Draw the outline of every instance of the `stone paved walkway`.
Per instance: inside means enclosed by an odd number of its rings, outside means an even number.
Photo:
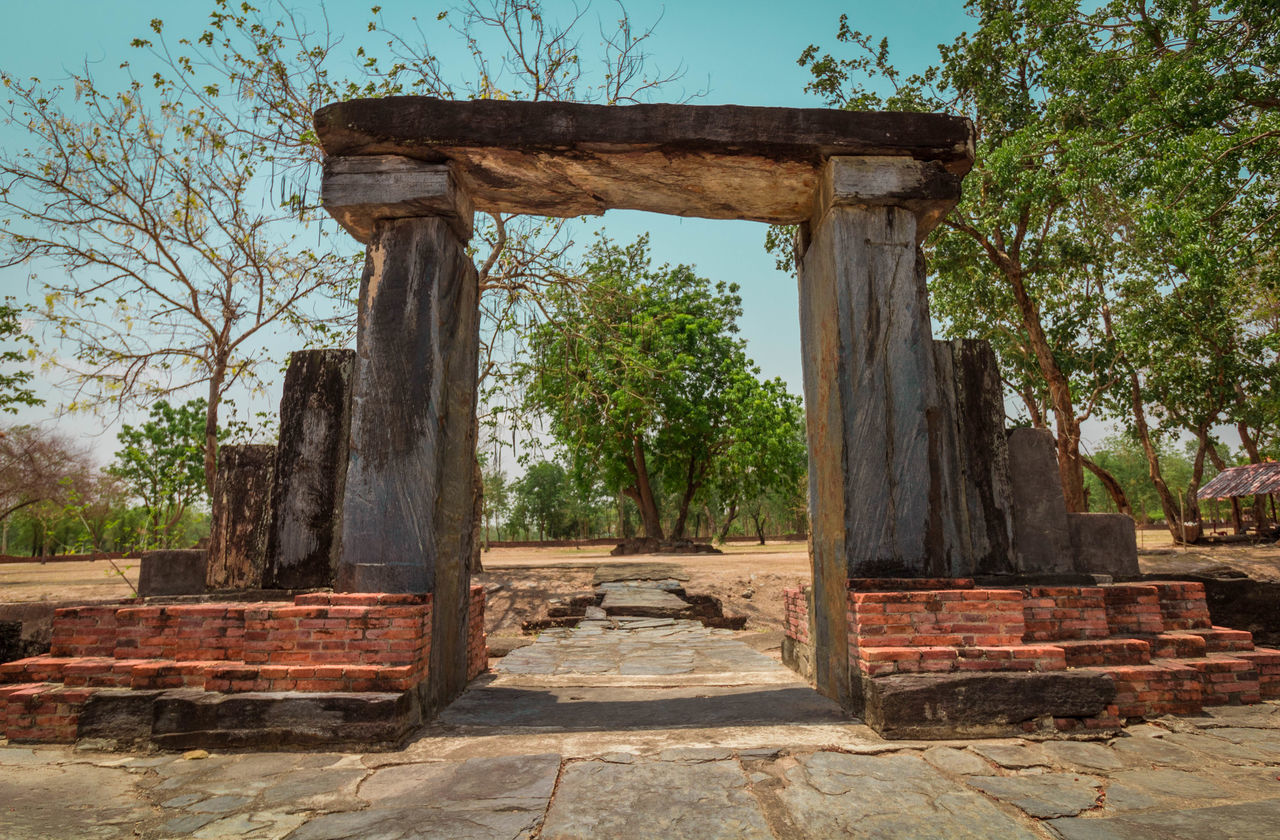
[[[997,740],[962,742],[887,742],[837,710],[770,660],[725,633],[680,620],[618,620],[545,633],[536,643],[512,653],[404,749],[395,752],[118,755],[57,747],[0,746],[0,838],[242,838],[304,840],[408,840],[412,838],[532,838],[566,840],[609,838],[1026,838],[1160,840],[1280,838],[1280,704],[1215,708],[1198,718],[1166,718],[1105,742]]]

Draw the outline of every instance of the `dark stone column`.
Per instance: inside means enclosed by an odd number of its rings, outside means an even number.
[[[945,455],[952,471],[959,503],[957,516],[960,544],[953,556],[952,573],[957,576],[1013,574],[1016,570],[1012,547],[1012,496],[1002,388],[996,356],[987,341],[960,339],[934,342],[940,396],[945,413],[954,429],[954,441],[947,441]]]
[[[343,591],[433,593],[433,636],[429,706],[437,706],[456,695],[465,683],[469,564],[472,551],[478,348],[478,278],[461,241],[441,217],[379,220],[370,246],[361,285],[357,352],[353,383],[349,462],[345,485],[341,557],[335,587]]]
[[[218,450],[218,467],[213,496],[206,583],[209,589],[258,589],[262,586],[271,513],[271,497],[276,447],[269,445],[224,445]]]
[[[342,504],[348,463],[351,391],[355,352],[343,349],[296,351],[290,356],[280,408],[280,437],[276,460],[273,499],[275,509],[268,548],[264,587],[291,589],[332,587],[341,551]]]
[[[945,577],[959,564],[960,538],[954,459],[945,458],[955,427],[941,406],[919,240],[958,195],[959,179],[936,167],[901,158],[832,158],[823,174],[812,221],[803,227],[797,244],[802,348],[809,456],[809,498],[812,532],[814,667],[818,688],[853,709],[857,700],[849,679],[847,603],[849,577]]]
[[[1013,542],[1018,571],[1023,574],[1057,574],[1075,572],[1068,519],[1058,468],[1053,433],[1046,429],[1020,428],[1008,431],[1008,440],[1013,506]]]

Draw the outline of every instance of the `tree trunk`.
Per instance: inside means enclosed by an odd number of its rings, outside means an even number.
[[[1252,465],[1262,462],[1255,438],[1251,433],[1247,424],[1242,421],[1236,424],[1238,433]],[[1265,495],[1255,493],[1253,506],[1254,510],[1255,524],[1260,534],[1268,527],[1268,518]],[[1242,389],[1237,384],[1237,403],[1243,403]]]
[[[1198,523],[1201,519],[1199,503],[1197,495],[1203,473],[1207,449],[1210,444],[1208,438],[1208,424],[1198,427],[1195,431],[1198,444],[1193,466],[1192,476],[1186,492],[1186,499],[1185,514],[1189,521]]]
[[[696,473],[697,459],[696,455],[691,455],[689,459],[689,465],[686,478],[686,486],[672,534],[672,538],[678,540],[683,538],[689,509],[693,498],[698,488],[698,483],[696,479]]]
[[[1108,471],[1087,458],[1082,458],[1082,464],[1094,474],[1109,494],[1119,513],[1123,513],[1133,518],[1133,511],[1122,486]]]
[[[736,500],[730,504],[728,514],[721,527],[718,541],[722,544],[726,541],[729,531],[739,512],[738,506]]]
[[[1184,536],[1179,507],[1163,477],[1158,456],[1152,443],[1143,407],[1138,377],[1136,373],[1130,373],[1131,393],[1131,404],[1134,415],[1135,429],[1148,463],[1149,475],[1158,493],[1165,516],[1167,527],[1175,541],[1182,541]]]
[[[1020,268],[1005,266],[1005,273],[1011,284],[1032,349],[1049,390],[1051,406],[1055,417],[1059,470],[1067,511],[1081,513],[1087,510],[1084,488],[1082,457],[1079,450],[1080,440],[1080,423],[1075,413],[1069,382],[1056,360],[1041,323],[1037,306],[1028,293],[1023,282]]]
[[[650,479],[647,470],[644,451],[639,437],[633,437],[633,450],[628,465],[636,480],[635,486],[623,491],[637,503],[645,532],[645,536],[660,540],[664,539],[657,503],[653,495]]]
[[[764,524],[764,518],[758,515],[753,515],[753,521],[758,539],[758,544],[762,546],[766,544]]]
[[[218,420],[223,384],[226,372],[226,364],[225,353],[220,351],[215,359],[214,367],[209,380],[205,427],[204,464],[207,491],[210,499],[213,496],[217,471],[218,427]]]

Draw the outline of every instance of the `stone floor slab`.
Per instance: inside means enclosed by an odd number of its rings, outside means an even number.
[[[1000,777],[975,777],[968,780],[970,785],[1039,819],[1074,816],[1097,806],[1102,792],[1103,780],[1091,776],[1073,773],[1047,773],[1043,774]]]
[[[539,836],[541,840],[597,840],[601,838],[629,838],[633,840],[770,840],[774,837],[755,798],[748,792],[748,779],[740,766],[732,760],[689,762],[652,761],[622,764],[595,761],[574,762],[564,769],[558,790]]]
[[[1065,840],[1209,840],[1273,840],[1280,837],[1280,800],[1271,800],[1206,808],[1179,809],[1126,815],[1102,819],[1077,818],[1052,820],[1047,824]]]
[[[944,777],[916,755],[862,756],[825,752],[802,758],[797,766],[785,771],[784,786],[776,795],[787,816],[786,836],[815,840],[843,837],[926,840],[987,840],[998,837],[1007,840],[1039,840],[1039,833],[1003,812],[990,799]]]

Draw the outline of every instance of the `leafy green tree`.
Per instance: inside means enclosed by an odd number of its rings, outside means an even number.
[[[121,447],[107,473],[120,479],[129,493],[139,500],[145,513],[139,544],[146,547],[172,547],[182,535],[184,518],[191,509],[207,501],[204,460],[204,440],[206,408],[202,399],[194,399],[175,407],[162,399],[151,406],[150,419],[138,426],[124,425],[118,435]]]
[[[739,402],[734,438],[716,467],[715,490],[723,512],[718,539],[724,541],[740,513],[752,519],[759,542],[764,543],[764,522],[771,517],[779,522],[788,520],[787,514],[797,495],[803,507],[805,499],[802,483],[807,471],[806,433],[804,411],[799,397],[788,393],[781,379],[763,380],[742,379],[743,387],[731,397]]]
[[[514,483],[515,517],[537,531],[539,540],[565,536],[570,488],[570,481],[563,467],[554,461],[542,460],[531,465],[522,477]]]
[[[11,345],[0,351],[0,364],[4,364],[6,368],[16,365],[26,366],[35,358],[34,339],[24,331],[21,319],[22,309],[15,305],[13,297],[5,297],[0,304],[0,341]],[[0,411],[11,414],[17,413],[19,406],[41,406],[45,401],[37,397],[32,389],[28,387],[33,378],[33,373],[25,368],[8,371],[0,371]],[[26,351],[21,350],[21,344],[29,345]]]
[[[925,243],[931,274],[931,305],[948,335],[988,338],[1000,356],[1003,374],[1037,426],[1055,424],[1062,484],[1069,510],[1084,510],[1083,460],[1080,451],[1080,424],[1094,413],[1104,392],[1114,384],[1113,352],[1101,315],[1109,296],[1105,269],[1114,246],[1113,231],[1095,208],[1106,158],[1098,156],[1085,130],[1074,125],[1061,105],[1061,91],[1049,85],[1055,68],[1071,62],[1094,43],[1089,29],[1077,16],[1074,0],[968,0],[966,7],[977,23],[976,30],[939,47],[940,62],[919,74],[905,76],[890,63],[888,44],[850,28],[842,16],[836,38],[853,49],[853,57],[838,58],[810,45],[799,59],[813,74],[807,89],[824,97],[830,105],[847,108],[947,112],[970,117],[977,131],[976,159],[959,204]],[[892,91],[885,97],[871,89],[872,79]]]
[[[484,538],[485,546],[489,544],[491,531],[497,539],[501,539],[501,525],[511,506],[512,487],[508,482],[505,474],[500,468],[486,467],[482,470]]]
[[[528,408],[548,418],[551,437],[568,452],[577,471],[584,464],[601,476],[608,494],[620,492],[636,504],[647,537],[664,539],[663,498],[669,495],[672,514],[671,538],[684,538],[693,499],[715,481],[717,465],[754,433],[748,414],[763,399],[785,394],[776,383],[762,387],[737,335],[741,304],[736,285],[699,278],[688,265],[651,267],[647,237],[643,236],[623,247],[601,237],[593,247],[581,272],[586,282],[581,291],[551,295],[549,320],[531,330],[528,341],[533,353],[524,370]]]

